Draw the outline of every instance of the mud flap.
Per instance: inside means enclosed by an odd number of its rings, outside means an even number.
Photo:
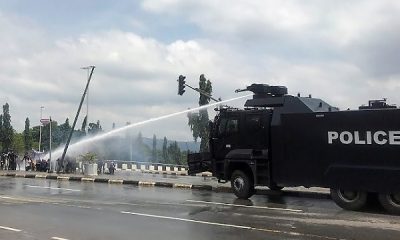
[[[209,153],[192,153],[187,155],[188,167],[189,167],[188,172],[189,175],[194,175],[194,174],[203,172],[208,171],[212,171],[211,158],[211,154]]]

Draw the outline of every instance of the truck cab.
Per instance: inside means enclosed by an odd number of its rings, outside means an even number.
[[[231,180],[232,186],[240,192],[243,187],[247,186],[246,181],[250,181],[251,188],[243,191],[240,195],[244,197],[254,192],[254,186],[261,185],[270,185],[269,163],[270,153],[270,131],[272,111],[268,109],[248,109],[240,110],[232,108],[221,108],[213,122],[210,122],[210,140],[209,138],[210,154],[204,153],[190,154],[188,159],[190,174],[203,171],[211,171],[218,180],[224,182]]]

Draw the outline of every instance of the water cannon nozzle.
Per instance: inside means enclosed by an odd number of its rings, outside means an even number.
[[[236,89],[235,92],[236,93],[247,91],[249,90],[247,89]]]

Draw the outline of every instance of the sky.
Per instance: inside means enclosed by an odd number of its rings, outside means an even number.
[[[40,107],[44,105],[43,118],[50,116],[61,124],[68,118],[72,124],[87,78],[87,71],[80,68],[91,65],[96,65],[89,91],[89,122],[100,120],[104,130],[110,130],[113,122],[118,127],[190,108],[198,106],[198,94],[187,88],[183,96],[177,95],[177,77],[181,74],[186,76],[187,84],[197,87],[200,73],[213,82],[213,97],[227,99],[239,96],[233,90],[255,83],[287,86],[290,94],[312,95],[342,109],[354,109],[372,99],[387,98],[390,104],[400,104],[400,0],[340,0],[336,1],[304,0],[201,0],[121,0],[117,1],[99,0],[71,0],[65,1],[43,0],[0,0],[0,104],[9,103],[13,126],[18,131],[23,131],[25,118],[29,117],[32,125],[38,125],[40,117]],[[160,138],[166,136],[179,140],[191,140],[186,114],[142,127],[143,135],[150,137],[155,134]],[[236,106],[243,106],[244,100],[231,103]],[[86,105],[82,110],[81,116],[86,115]]]

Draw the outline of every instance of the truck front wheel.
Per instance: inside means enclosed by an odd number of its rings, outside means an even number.
[[[254,184],[252,179],[244,172],[240,170],[236,170],[232,173],[231,180],[231,187],[234,193],[238,198],[243,199],[247,199],[253,195],[255,191],[254,188]]]
[[[336,204],[342,208],[348,210],[352,210],[354,211],[359,210],[365,206],[367,202],[367,192],[348,190],[344,190],[339,188],[337,189],[332,189],[331,187],[330,192],[331,197]]]
[[[393,194],[379,194],[379,201],[384,208],[390,213],[400,215],[400,193],[395,193]]]

